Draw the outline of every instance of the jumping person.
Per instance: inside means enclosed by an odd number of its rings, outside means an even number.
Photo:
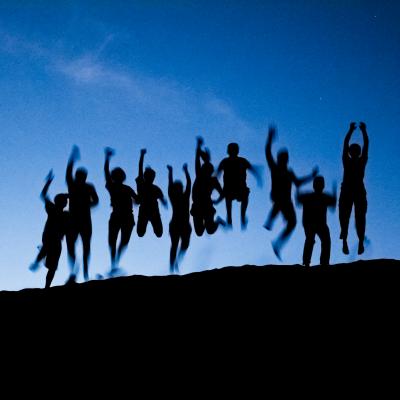
[[[125,185],[126,175],[123,169],[118,167],[113,169],[110,173],[110,160],[114,153],[113,149],[107,147],[105,150],[105,160],[104,169],[106,184],[106,188],[110,194],[112,211],[109,221],[109,229],[108,240],[110,249],[111,261],[111,276],[115,275],[119,268],[119,262],[123,251],[127,248],[135,222],[133,212],[133,202],[138,203],[138,197],[134,190],[129,186]],[[120,242],[117,251],[117,240],[120,233]]]
[[[282,259],[280,253],[283,246],[289,238],[293,231],[296,225],[296,215],[292,199],[292,184],[298,187],[312,180],[318,174],[318,168],[315,167],[311,175],[300,178],[296,176],[292,169],[288,168],[289,155],[286,148],[279,150],[276,162],[272,155],[272,143],[275,139],[276,135],[276,128],[270,125],[265,150],[267,163],[269,167],[271,175],[271,198],[273,205],[267,220],[264,225],[267,230],[271,230],[275,219],[281,213],[286,222],[286,227],[278,237],[272,244],[274,252],[278,259]]]
[[[45,209],[48,216],[44,229],[42,237],[42,246],[35,260],[30,267],[30,271],[37,271],[41,261],[45,259],[45,266],[48,270],[46,278],[45,288],[49,288],[53,280],[58,264],[62,249],[62,241],[68,228],[69,218],[69,213],[64,210],[68,202],[68,195],[62,193],[56,195],[53,203],[50,199],[47,193],[50,186],[54,178],[54,176],[51,169],[46,178],[46,182],[42,190],[40,197],[45,204]]]
[[[71,221],[70,231],[67,235],[67,243],[70,267],[71,271],[69,282],[74,282],[76,278],[76,261],[75,248],[76,242],[79,236],[81,237],[83,249],[83,268],[84,278],[86,281],[90,278],[88,273],[92,230],[91,209],[98,204],[99,200],[95,188],[92,184],[86,182],[88,171],[84,168],[78,168],[73,177],[73,170],[75,162],[81,158],[78,146],[73,146],[66,170],[66,180],[69,196],[69,205]]]
[[[183,168],[186,178],[186,188],[184,189],[181,181],[173,181],[173,170],[172,166],[168,165],[168,179],[169,183],[168,188],[168,193],[172,208],[172,218],[169,227],[169,231],[171,239],[170,262],[170,273],[179,272],[178,262],[184,255],[189,246],[191,233],[192,229],[190,223],[190,216],[189,212],[191,188],[191,179],[188,170],[187,164],[184,164]],[[179,246],[179,252],[177,257],[178,248]]]
[[[358,254],[362,254],[364,250],[365,229],[366,225],[367,199],[364,181],[365,170],[368,159],[369,140],[365,123],[360,121],[359,127],[362,133],[364,145],[361,151],[361,145],[354,143],[349,145],[351,137],[356,128],[356,123],[352,122],[345,138],[342,157],[344,172],[339,201],[339,216],[341,228],[341,232],[340,237],[343,242],[343,254],[349,254],[349,250],[347,241],[348,233],[348,227],[352,209],[354,204],[356,230],[359,241],[358,248]]]
[[[146,232],[147,226],[149,222],[152,224],[153,230],[157,237],[161,237],[163,233],[163,228],[158,205],[158,199],[164,207],[167,207],[167,202],[160,188],[153,183],[156,175],[155,171],[152,168],[148,167],[143,171],[144,157],[146,153],[146,149],[142,149],[140,154],[139,169],[139,174],[136,179],[137,185],[137,191],[139,199],[139,213],[138,218],[137,233],[139,237],[143,237]]]
[[[201,148],[204,142],[202,137],[197,137],[197,143],[195,161],[195,169],[196,177],[193,185],[191,214],[193,217],[195,231],[198,236],[202,236],[205,230],[209,234],[215,233],[220,225],[225,226],[225,222],[219,217],[215,218],[216,211],[214,205],[223,200],[223,191],[216,177],[213,178],[214,168],[210,160],[210,153],[208,149],[203,151]],[[219,194],[219,198],[215,200],[212,199],[212,194],[215,189]],[[203,165],[201,161],[203,158]]]
[[[313,249],[316,235],[321,239],[321,246],[320,265],[329,265],[330,258],[331,244],[330,232],[327,223],[327,207],[334,209],[336,205],[336,185],[334,184],[332,194],[324,193],[325,182],[323,176],[318,176],[314,178],[313,184],[314,192],[302,193],[297,190],[296,195],[296,199],[298,203],[303,205],[303,218],[302,220],[305,233],[305,241],[303,255],[303,266],[310,266]]]
[[[227,147],[228,157],[224,158],[219,165],[217,171],[217,177],[223,172],[223,193],[226,201],[227,219],[227,224],[232,227],[232,203],[234,199],[241,203],[241,223],[242,229],[245,229],[248,221],[246,215],[250,190],[247,186],[246,179],[248,170],[253,174],[257,181],[259,186],[262,185],[260,176],[256,168],[246,159],[238,156],[239,152],[239,145],[236,143],[230,143]]]

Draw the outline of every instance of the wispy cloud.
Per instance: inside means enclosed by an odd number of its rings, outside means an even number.
[[[239,131],[245,136],[254,132],[253,128],[239,116],[232,106],[226,101],[209,92],[200,93],[175,81],[136,73],[131,69],[112,65],[104,61],[103,52],[115,39],[115,35],[109,34],[99,46],[91,51],[74,58],[68,57],[60,51],[55,51],[40,44],[16,37],[0,31],[0,50],[17,56],[27,56],[38,59],[44,63],[49,71],[60,75],[79,87],[105,88],[109,91],[117,91],[125,93],[130,102],[134,102],[143,107],[147,107],[148,112],[180,120],[195,119],[204,121],[207,115],[209,121],[216,121],[220,125],[226,125],[227,129]]]

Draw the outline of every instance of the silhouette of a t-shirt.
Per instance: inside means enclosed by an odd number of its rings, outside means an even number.
[[[335,206],[335,201],[334,197],[328,194],[324,193],[319,193],[312,192],[308,193],[302,194],[298,197],[299,202],[303,204],[303,226],[318,227],[325,226],[327,222],[327,208]]]
[[[193,187],[193,193],[192,198],[194,203],[198,203],[203,205],[207,205],[212,204],[212,193],[219,185],[218,179],[214,177],[206,178],[200,177],[195,180]]]
[[[170,200],[172,205],[173,213],[172,220],[182,222],[189,222],[190,217],[189,214],[190,191],[185,191],[179,194],[172,192],[169,195]]]
[[[69,209],[72,216],[77,217],[90,217],[90,212],[92,203],[92,199],[96,197],[96,193],[93,185],[87,183],[81,184],[73,183],[68,185],[69,197]]]
[[[251,165],[248,160],[242,157],[227,157],[221,161],[220,167],[218,167],[224,171],[223,179],[224,183],[224,189],[230,191],[228,190],[233,190],[247,188],[246,181],[247,173],[247,169],[251,169]]]
[[[343,159],[344,172],[343,179],[343,186],[353,189],[361,186],[362,188],[364,185],[363,181],[367,162],[367,157],[364,156],[354,159],[348,156]]]
[[[291,201],[291,196],[292,184],[295,180],[295,176],[292,170],[285,168],[281,168],[274,164],[271,168],[271,196],[272,200],[277,201]]]
[[[152,183],[147,182],[142,178],[138,177],[136,178],[139,200],[140,198],[140,207],[147,210],[158,210],[158,200],[163,198],[162,192],[160,188]]]
[[[49,200],[45,200],[45,209],[48,216],[44,229],[43,234],[43,241],[61,241],[63,237],[66,233],[68,227],[69,217],[69,212],[61,210],[56,207],[54,203]]]
[[[136,194],[132,188],[126,185],[122,184],[117,184],[110,182],[106,184],[106,189],[109,191],[111,199],[111,204],[114,213],[123,214],[128,214],[132,213],[133,209],[133,199],[136,198]]]

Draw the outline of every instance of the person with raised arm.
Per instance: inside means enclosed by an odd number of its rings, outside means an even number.
[[[108,238],[111,260],[111,268],[110,275],[113,276],[119,271],[119,262],[122,254],[127,247],[130,240],[133,228],[135,224],[133,212],[133,204],[138,202],[138,197],[134,190],[129,186],[124,184],[126,177],[125,171],[119,167],[114,168],[110,173],[110,159],[115,153],[113,149],[105,147],[105,158],[104,169],[106,184],[106,188],[110,195],[112,211],[109,221],[109,231]],[[120,234],[120,242],[117,250],[117,239]]]
[[[52,169],[47,176],[46,181],[40,196],[45,205],[45,209],[48,216],[44,229],[42,237],[42,245],[38,254],[35,260],[30,266],[30,270],[34,272],[39,268],[41,261],[45,260],[45,266],[48,270],[46,277],[45,289],[50,287],[56,272],[62,250],[62,241],[67,231],[69,223],[69,213],[64,210],[68,203],[68,195],[64,193],[57,194],[54,198],[54,202],[53,203],[48,195],[48,190],[54,178]]]
[[[318,167],[314,168],[311,174],[304,177],[297,177],[292,169],[288,168],[289,154],[285,147],[278,152],[277,161],[275,161],[272,152],[272,144],[276,137],[276,130],[275,126],[271,125],[268,132],[268,136],[265,149],[266,160],[271,174],[271,192],[270,194],[273,205],[264,226],[267,230],[271,230],[274,222],[278,215],[281,214],[286,222],[286,227],[272,244],[273,250],[278,259],[281,259],[281,249],[290,237],[297,224],[295,209],[292,200],[292,184],[299,187],[306,183],[311,181],[318,173]]]
[[[178,180],[174,181],[173,178],[173,170],[172,166],[168,165],[168,193],[172,208],[172,218],[169,227],[169,231],[171,240],[170,261],[170,273],[179,272],[178,262],[182,259],[189,246],[192,229],[190,223],[190,215],[189,210],[190,206],[191,184],[191,180],[187,164],[184,164],[183,169],[186,179],[186,187],[184,190],[182,182]]]
[[[150,167],[146,167],[143,171],[144,157],[146,153],[146,149],[142,149],[140,154],[139,167],[139,173],[136,179],[137,187],[137,192],[139,200],[139,211],[137,229],[137,233],[139,237],[143,237],[146,232],[149,221],[152,225],[154,233],[157,237],[161,237],[163,233],[163,227],[158,205],[159,200],[164,207],[167,207],[167,202],[160,188],[153,183],[155,179],[156,175],[155,171]]]
[[[75,177],[73,174],[74,165],[80,158],[80,152],[78,146],[73,146],[66,170],[66,181],[68,189],[69,199],[69,207],[71,220],[70,229],[67,235],[67,243],[70,267],[71,271],[70,276],[69,283],[75,282],[76,276],[76,259],[75,248],[78,237],[81,237],[83,249],[83,274],[86,281],[89,279],[89,265],[92,231],[91,209],[97,205],[99,201],[97,193],[93,184],[86,182],[88,173],[85,168],[78,168],[75,173]]]
[[[205,230],[209,234],[214,234],[217,230],[219,226],[224,226],[227,224],[219,217],[215,218],[216,210],[214,205],[222,201],[224,197],[222,188],[217,178],[213,176],[214,168],[211,162],[211,155],[208,149],[202,150],[202,146],[204,142],[203,138],[199,136],[197,139],[195,162],[195,169],[196,177],[193,185],[191,214],[193,218],[195,232],[198,236],[202,236]],[[214,200],[211,198],[214,190],[218,192],[219,198]]]
[[[356,230],[359,241],[358,246],[358,254],[361,255],[364,251],[364,244],[366,224],[367,200],[367,195],[364,183],[365,168],[368,160],[369,140],[365,122],[360,122],[359,127],[363,137],[363,149],[359,144],[355,143],[350,144],[351,137],[356,128],[356,123],[351,121],[349,129],[345,137],[342,156],[343,168],[344,172],[339,201],[339,215],[341,230],[340,238],[343,240],[343,253],[347,255],[349,251],[347,240],[348,234],[348,227],[352,209],[354,204]]]

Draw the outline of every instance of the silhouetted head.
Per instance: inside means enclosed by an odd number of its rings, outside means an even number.
[[[126,175],[123,169],[119,167],[117,167],[112,170],[111,175],[112,180],[116,183],[123,183],[126,179]]]
[[[239,145],[236,143],[230,143],[227,148],[227,152],[229,156],[234,157],[238,156],[239,152]]]
[[[323,176],[318,176],[314,178],[313,183],[313,187],[315,192],[318,193],[322,193],[325,187],[325,181]]]
[[[361,149],[360,145],[354,143],[350,145],[349,150],[350,157],[354,159],[359,158],[361,153]]]
[[[282,167],[286,167],[288,163],[289,160],[289,156],[288,151],[285,147],[278,152],[277,160],[278,166]]]
[[[182,194],[183,192],[183,185],[181,181],[177,180],[173,182],[172,187],[173,192],[177,194]]]
[[[153,183],[156,175],[155,171],[152,168],[148,167],[147,166],[144,172],[144,180],[149,183]]]
[[[67,206],[68,200],[68,194],[60,193],[61,194],[57,194],[54,199],[54,202],[57,208],[63,209]]]
[[[204,163],[201,168],[201,173],[203,177],[211,177],[214,171],[214,168],[212,164],[210,163]]]
[[[87,177],[88,173],[86,169],[84,168],[79,168],[76,170],[75,177],[75,182],[79,184],[82,184],[86,182]]]

